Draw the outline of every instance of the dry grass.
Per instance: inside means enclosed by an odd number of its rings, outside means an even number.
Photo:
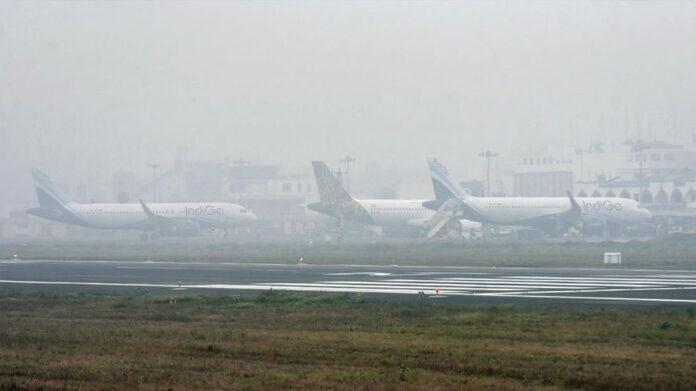
[[[147,294],[98,296],[88,295],[0,292],[0,389],[183,389],[333,389],[337,390],[374,389],[602,389],[611,390],[696,389],[696,322],[693,311],[584,308],[448,305],[423,301],[412,303],[383,302],[346,295],[263,293],[250,299],[225,296],[181,296],[174,305],[168,299]],[[658,327],[667,320],[671,327]]]

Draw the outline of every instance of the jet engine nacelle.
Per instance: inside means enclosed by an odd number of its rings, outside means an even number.
[[[451,221],[447,223],[445,230],[447,238],[451,240],[456,240],[461,238],[462,236],[462,225],[460,221],[458,220],[451,220]]]
[[[605,232],[608,223],[607,220],[601,217],[584,215],[581,218],[581,232],[587,235],[601,235]]]
[[[166,236],[173,236],[184,237],[193,236],[197,235],[200,231],[200,223],[190,220],[177,220],[176,223],[169,226],[164,229],[160,230],[161,235]]]

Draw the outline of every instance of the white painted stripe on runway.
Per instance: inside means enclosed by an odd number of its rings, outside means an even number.
[[[199,285],[185,286],[188,288],[219,289],[240,289],[263,290],[279,290],[302,291],[329,292],[341,292],[364,293],[385,293],[408,294],[416,294],[421,290],[415,289],[377,289],[360,287],[360,289],[354,289],[308,286],[287,286],[271,284],[265,285],[238,285],[217,284],[213,285]]]
[[[410,288],[427,288],[431,290],[438,288],[442,291],[461,291],[478,292],[495,291],[498,293],[489,293],[492,295],[503,294],[512,296],[521,294],[536,293],[552,294],[561,293],[576,293],[613,292],[648,291],[685,290],[694,290],[696,287],[649,287],[641,288],[637,287],[596,289],[572,288],[561,290],[542,290],[534,289],[526,290],[510,289],[512,288],[464,285],[420,285],[416,284],[412,285],[390,285],[363,283],[364,284],[344,284],[322,283],[280,283],[281,286],[305,286],[355,288],[365,287],[366,288],[390,288],[392,289],[401,288],[405,289]]]
[[[506,280],[501,278],[502,279],[438,279],[426,280],[438,283],[441,281],[444,283],[473,283],[471,284],[481,283],[517,284],[521,286],[525,286],[529,284],[543,284],[550,287],[567,285],[571,283],[575,286],[605,286],[609,285],[618,286],[634,286],[637,284],[623,281],[613,282],[599,282],[595,283],[571,281],[563,281],[562,279],[552,282],[547,280],[533,281]],[[418,282],[423,280],[409,279],[391,279],[388,281],[405,282]],[[660,283],[653,283],[646,281],[639,282],[645,286],[664,285]],[[692,284],[696,285],[696,281]]]
[[[592,284],[588,283],[579,283],[571,281],[569,282],[550,282],[542,281],[538,282],[530,281],[526,282],[522,281],[490,280],[492,281],[471,281],[467,280],[460,283],[463,284],[468,284],[477,285],[481,284],[486,285],[496,285],[528,287],[537,286],[541,286],[550,288],[554,288],[570,286],[574,287],[583,288],[614,286],[621,287],[642,286],[646,287],[668,285],[670,284],[642,283],[596,283]],[[455,281],[443,281],[429,280],[435,283],[450,284],[459,283]]]
[[[268,290],[272,289],[298,291],[339,292],[375,293],[417,294],[420,289],[390,289],[362,287],[354,288],[349,288],[306,286],[289,286],[285,287],[273,284],[248,284],[242,285],[220,284],[207,284],[205,285],[185,285],[184,288],[201,289],[221,289],[244,290]],[[664,302],[681,303],[696,303],[696,300],[688,299],[639,298],[591,296],[564,296],[544,294],[546,292],[541,292],[530,294],[509,295],[505,293],[493,293],[481,294],[474,292],[468,292],[444,290],[440,290],[440,295],[475,296],[498,297],[531,298],[560,299],[606,301]],[[88,282],[37,281],[0,280],[0,283],[58,285],[110,286],[119,287],[145,287],[168,288],[176,288],[176,285],[160,284],[118,283]]]
[[[552,277],[534,276],[514,276],[502,275],[500,276],[487,278],[457,277],[441,277],[442,280],[451,280],[455,281],[460,280],[503,280],[520,282],[529,281],[536,282],[547,281],[551,282],[556,281],[593,282],[632,281],[687,281],[696,282],[696,279],[674,278],[657,278],[650,276],[634,276],[630,278],[626,277],[584,277],[556,276]]]
[[[200,271],[220,271],[239,272],[241,269],[232,269],[214,268],[210,268],[200,269],[189,267],[153,267],[141,266],[143,267],[137,266],[117,266],[116,269],[127,269],[150,270],[177,270]],[[265,271],[270,271],[266,269]]]
[[[694,280],[696,276],[690,275],[686,275],[681,273],[666,275],[668,274],[618,274],[604,275],[602,276],[596,275],[592,277],[584,277],[587,278],[618,278],[625,279],[639,278],[662,279],[689,279]],[[576,278],[582,278],[580,277],[573,277]]]
[[[53,281],[38,281],[16,280],[0,280],[0,283],[19,284],[53,285],[74,285],[97,286],[108,286],[131,287],[151,287],[172,288],[176,288],[178,285],[160,284],[129,283],[117,283],[95,282],[75,282]]]
[[[536,276],[501,276],[500,279],[521,280],[537,280],[541,281],[556,280],[579,281],[605,281],[609,282],[614,281],[644,281],[669,282],[680,281],[696,283],[696,280],[692,279],[686,279],[681,276],[675,276],[675,278],[657,278],[650,276],[642,277],[640,276],[624,277],[572,277],[560,276],[556,277]]]
[[[566,296],[544,295],[538,295],[520,295],[514,296],[500,295],[503,297],[528,298],[558,299],[586,300],[603,301],[618,301],[651,302],[660,302],[683,303],[696,303],[696,300],[686,299],[672,299],[650,298],[638,298],[616,297],[588,296]],[[492,296],[491,294],[486,296]]]
[[[518,289],[504,288],[490,288],[482,289],[474,286],[474,289],[470,289],[465,286],[444,286],[440,287],[417,285],[393,285],[371,284],[344,284],[322,283],[273,283],[274,286],[301,286],[324,287],[349,288],[362,289],[401,289],[434,290],[438,288],[441,290],[447,289],[448,290],[455,290],[464,291],[475,290],[498,291],[514,291]]]
[[[539,291],[522,291],[502,292],[499,294],[512,295],[519,295],[526,294],[530,292],[537,293],[549,294],[564,293],[574,293],[617,292],[646,291],[658,291],[681,290],[696,290],[696,287],[655,287],[651,288],[616,288],[598,289],[576,290]],[[493,295],[497,295],[499,293],[490,293]]]
[[[556,285],[531,285],[507,284],[503,283],[499,284],[479,283],[468,283],[454,284],[451,282],[440,282],[432,280],[427,280],[407,282],[391,282],[399,280],[388,280],[384,281],[325,281],[321,283],[342,284],[369,285],[411,285],[437,287],[461,287],[484,288],[503,288],[513,290],[518,288],[541,289],[556,289],[560,287]],[[576,289],[585,289],[588,287],[581,286],[565,285],[566,287]],[[601,287],[606,285],[597,285]]]
[[[612,276],[576,277],[568,276],[555,276],[551,277],[547,276],[512,276],[505,275],[496,278],[518,281],[528,280],[535,281],[550,281],[557,280],[580,281],[638,281],[642,280],[661,281],[673,281],[677,280],[688,281],[696,281],[696,279],[684,278],[681,276],[675,276],[672,278],[668,278],[662,277],[658,278],[653,276],[623,276],[625,277]]]
[[[324,273],[324,275],[337,276],[344,276],[357,275],[378,276],[388,276],[392,275],[392,273],[382,272],[348,272],[346,273]]]
[[[416,289],[377,289],[367,288],[353,289],[305,286],[288,287],[278,284],[242,284],[238,285],[232,284],[206,284],[204,285],[183,285],[184,288],[197,289],[227,289],[250,290],[267,290],[271,289],[303,291],[320,291],[343,292],[351,292],[392,293],[415,294],[420,290]],[[65,285],[88,286],[130,287],[176,288],[179,285],[159,284],[129,283],[84,282],[66,281],[32,281],[10,280],[0,280],[0,283],[40,285]]]
[[[596,284],[603,285],[624,284],[637,285],[635,284],[652,285],[696,285],[696,280],[683,280],[675,279],[671,280],[643,279],[594,279],[592,280],[567,280],[566,283],[570,283],[578,285],[581,284]],[[502,278],[498,281],[508,281],[518,283],[530,282],[533,283],[549,283],[547,284],[558,283],[564,281],[563,279],[545,280],[540,280],[502,279]]]
[[[541,293],[560,293],[626,291],[633,290],[666,290],[671,288],[647,288],[615,289],[595,289],[571,288],[563,290],[551,291],[538,291],[539,287],[529,286],[529,291],[521,291],[516,286],[494,285],[474,285],[462,284],[456,285],[434,284],[410,284],[410,285],[356,281],[354,282],[344,282],[338,283],[334,282],[312,283],[279,283],[263,284],[263,286],[290,287],[312,287],[346,289],[349,288],[357,290],[368,289],[376,289],[385,291],[402,290],[423,290],[423,288],[440,288],[440,290],[475,291],[501,291],[500,294],[525,294],[525,292],[535,291]],[[155,287],[163,287],[167,288],[176,287],[176,285],[168,284],[121,283],[85,282],[30,281],[4,280],[0,280],[0,283],[48,284],[59,285],[79,285],[112,286]],[[688,288],[672,288],[675,289],[696,289],[696,287],[690,287]]]
[[[561,278],[547,279],[525,279],[501,277],[499,280],[504,281],[508,281],[520,283],[527,282],[546,283],[561,282],[584,283],[602,283],[600,284],[609,283],[651,283],[655,284],[674,283],[679,283],[696,284],[696,279],[667,279],[645,278],[606,278],[580,279]]]

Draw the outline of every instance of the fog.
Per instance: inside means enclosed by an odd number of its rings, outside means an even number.
[[[191,160],[215,162],[230,158],[283,166],[289,173],[311,173],[310,160],[336,161],[347,154],[356,158],[353,181],[359,188],[376,166],[397,172],[401,178],[428,178],[424,158],[438,156],[462,176],[482,177],[486,162],[476,154],[490,147],[506,159],[548,148],[586,145],[593,141],[617,144],[628,138],[689,141],[696,126],[696,3],[686,2],[440,2],[209,2],[0,2],[0,203],[33,202],[30,167],[42,168],[61,180],[109,183],[112,171],[131,170],[148,178],[147,162],[170,164],[178,146],[186,146]]]

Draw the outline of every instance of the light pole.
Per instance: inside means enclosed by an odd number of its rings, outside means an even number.
[[[156,172],[158,167],[159,169],[160,165],[161,164],[155,163],[151,163],[153,164],[148,164],[147,167],[151,168],[153,171],[153,202],[157,202],[157,179]]]
[[[481,152],[479,153],[479,157],[485,157],[487,161],[487,179],[486,196],[490,196],[490,159],[499,155],[496,153],[491,152],[488,148],[485,152]]]
[[[357,160],[353,157],[347,156],[346,157],[340,160],[339,163],[343,163],[346,167],[345,171],[346,177],[346,182],[347,192],[350,193],[350,187],[349,168],[350,164],[356,161]],[[340,167],[339,170],[340,172]]]
[[[241,175],[238,179],[234,185],[235,192],[237,193],[237,199],[240,203],[242,198],[242,193],[246,192],[246,187],[245,176]],[[243,159],[239,159],[232,162],[234,164],[242,168],[246,165],[250,163],[249,161]]]
[[[639,172],[638,176],[639,182],[639,186],[638,203],[642,202],[643,194],[642,195],[644,181],[643,180],[643,163],[646,157],[643,151],[649,148],[641,140],[636,140],[632,148],[632,152],[637,152],[636,157],[639,162]]]

